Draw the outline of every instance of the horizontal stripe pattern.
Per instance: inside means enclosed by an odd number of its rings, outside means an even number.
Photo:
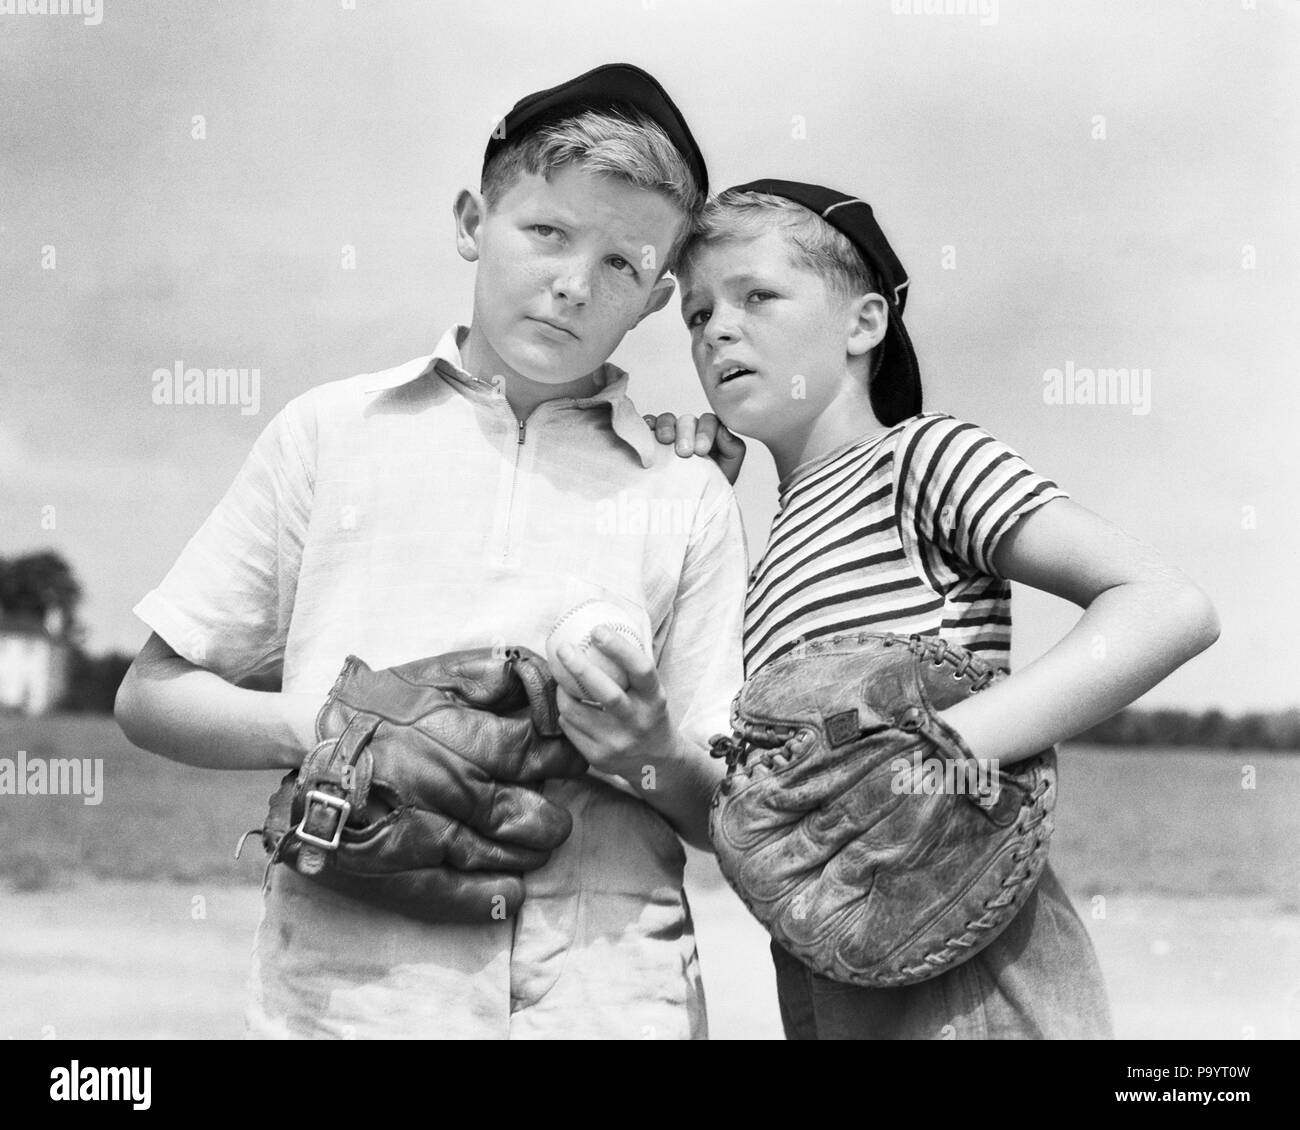
[[[745,658],[747,675],[807,642],[858,629],[938,636],[972,650],[1000,667],[1009,668],[1011,632],[1010,584],[997,575],[992,560],[1000,539],[1020,518],[1053,499],[1067,497],[1055,483],[1033,471],[1017,453],[979,427],[944,414],[928,414],[907,420],[886,432],[851,443],[802,468],[783,483],[766,550],[750,576],[745,615]]]

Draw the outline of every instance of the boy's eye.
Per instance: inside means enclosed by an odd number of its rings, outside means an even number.
[[[549,225],[543,224],[534,224],[531,229],[540,236],[547,238],[555,234],[559,234],[557,229]]]
[[[688,328],[694,329],[708,321],[711,311],[705,309],[701,309],[692,312],[686,316],[685,323]]]
[[[777,297],[774,293],[763,290],[756,290],[750,292],[747,298],[751,301],[757,300],[762,301],[773,299]]]
[[[630,272],[634,277],[637,273],[635,268],[632,263],[622,256],[611,256],[608,261],[616,270],[625,273]]]

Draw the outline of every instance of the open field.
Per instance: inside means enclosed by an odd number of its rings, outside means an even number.
[[[260,904],[257,887],[105,881],[66,890],[7,896],[0,939],[0,1038],[236,1038],[241,1034],[244,981]],[[1146,1039],[1272,1039],[1300,1037],[1300,915],[1278,913],[1260,899],[1120,895],[1108,901],[1106,920],[1087,920],[1107,978],[1119,1036]],[[781,1039],[781,1032],[764,933],[725,888],[696,886],[692,893],[713,1038]],[[204,918],[194,918],[195,897],[202,897]]]
[[[238,864],[230,856],[239,833],[258,824],[276,774],[217,774],[175,765],[134,750],[106,718],[67,717],[41,720],[0,720],[0,756],[104,758],[103,804],[86,806],[79,797],[0,796],[0,1037],[234,1037],[240,1033],[244,975],[258,913],[262,851],[254,839]],[[1141,1038],[1284,1038],[1300,1034],[1300,757],[1274,753],[1119,750],[1080,746],[1064,750],[1054,863],[1091,931],[1110,985],[1119,1034]],[[722,883],[710,858],[693,853],[688,872],[715,1037],[780,1038],[765,936]],[[1242,789],[1244,767],[1253,767],[1255,789]]]
[[[1121,749],[1073,745],[1062,752],[1060,799],[1053,857],[1057,871],[1075,897],[1131,892],[1188,895],[1266,896],[1283,909],[1300,910],[1300,755],[1272,752]],[[75,797],[0,796],[0,881],[32,890],[74,879],[164,879],[211,884],[256,882],[260,879],[262,852],[252,840],[238,864],[231,858],[240,833],[261,823],[267,799],[279,781],[278,773],[220,773],[185,767],[131,747],[110,718],[78,715],[28,721],[0,716],[0,758],[12,758],[22,749],[31,757],[103,758],[105,781],[102,804],[94,807]],[[1242,789],[1244,766],[1254,767],[1254,789]]]

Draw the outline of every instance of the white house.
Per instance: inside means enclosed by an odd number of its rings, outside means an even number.
[[[58,703],[66,690],[69,653],[67,645],[46,625],[35,619],[8,618],[0,621],[0,709],[15,709],[31,715],[46,713]]]

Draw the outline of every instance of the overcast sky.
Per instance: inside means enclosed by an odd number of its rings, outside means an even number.
[[[452,248],[451,200],[476,178],[491,121],[519,97],[606,61],[631,61],[656,73],[690,119],[717,188],[761,176],[821,181],[868,198],[912,276],[907,321],[921,358],[928,404],[988,427],[1087,505],[1157,546],[1210,590],[1225,624],[1221,642],[1149,695],[1144,704],[1240,709],[1300,704],[1292,652],[1300,632],[1297,413],[1300,8],[1289,2],[1048,3],[1008,0],[965,14],[909,14],[887,0],[422,3],[106,1],[97,27],[76,16],[0,15],[0,555],[51,546],[68,556],[85,585],[90,647],[136,649],[148,634],[129,609],[162,575],[229,482],[257,434],[284,403],[313,385],[428,354],[446,324],[469,317],[472,270]],[[617,353],[641,410],[703,411],[676,303],[632,333]],[[259,368],[260,409],[153,404],[153,372],[175,366]],[[1150,405],[1045,404],[1044,373],[1065,367],[1150,369]],[[1067,630],[1077,612],[1054,598],[1017,590],[1015,660],[1023,664]],[[771,462],[757,447],[739,487],[752,554],[761,553],[774,504]],[[356,270],[342,269],[343,246],[355,247]]]

